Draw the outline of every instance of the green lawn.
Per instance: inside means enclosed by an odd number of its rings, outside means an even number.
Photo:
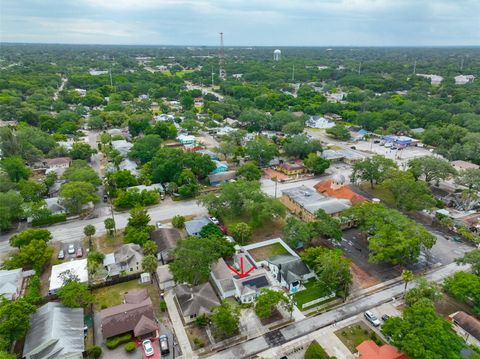
[[[339,330],[334,333],[342,342],[353,354],[357,352],[356,347],[364,341],[367,340],[371,340],[375,341],[378,345],[382,345],[383,341],[363,322],[358,322]]]
[[[366,192],[367,192],[373,196],[373,197],[381,199],[385,204],[393,206],[395,205],[395,202],[393,197],[390,191],[387,190],[382,188],[378,185],[374,185],[374,188],[372,189],[369,183],[361,183],[359,187]]]
[[[326,296],[330,294],[328,290],[326,290],[317,284],[315,280],[310,281],[303,284],[306,289],[299,292],[295,294],[295,298],[298,308],[302,311],[302,305],[313,300]]]
[[[123,303],[123,297],[126,292],[136,289],[146,288],[152,301],[155,313],[158,318],[160,315],[160,305],[159,307],[160,299],[159,294],[156,288],[153,284],[141,284],[136,280],[125,282],[97,289],[93,291],[94,299],[94,310],[99,311],[106,308],[118,305]]]
[[[248,253],[252,256],[255,261],[261,261],[273,256],[284,254],[288,254],[288,252],[285,248],[281,243],[274,243],[272,244],[257,248],[248,250]]]

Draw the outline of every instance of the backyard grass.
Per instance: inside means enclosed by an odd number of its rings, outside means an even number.
[[[326,290],[319,285],[317,285],[317,281],[312,280],[311,281],[304,283],[305,289],[295,294],[295,299],[298,307],[301,311],[303,304],[328,295],[330,294],[328,290]]]
[[[261,247],[248,250],[248,252],[256,262],[258,262],[266,259],[273,256],[284,254],[288,254],[288,252],[285,248],[281,243],[275,243]]]
[[[370,183],[363,183],[359,185],[360,188],[371,195],[376,198],[378,198],[388,205],[392,206],[396,205],[393,197],[391,193],[387,190],[382,188],[378,185],[374,185],[373,189],[371,188]]]
[[[152,301],[156,317],[159,318],[162,314],[160,308],[160,297],[157,288],[152,284],[142,284],[137,280],[134,280],[117,284],[97,289],[93,291],[94,299],[94,308],[96,312],[106,308],[118,305],[123,303],[123,297],[125,293],[132,290],[146,288]]]
[[[253,243],[263,241],[267,239],[277,238],[282,236],[282,228],[284,227],[285,223],[284,219],[280,218],[275,220],[266,222],[260,227],[253,228],[252,239],[249,243]],[[242,222],[250,224],[250,218],[243,216],[236,217],[222,217],[221,219],[223,224],[229,229],[233,225]]]
[[[356,347],[364,341],[367,340],[371,340],[375,341],[378,345],[382,345],[383,341],[363,322],[358,322],[339,330],[334,333],[350,351],[353,354],[357,352]]]

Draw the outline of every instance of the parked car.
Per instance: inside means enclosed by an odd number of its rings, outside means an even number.
[[[68,251],[67,249],[68,254],[74,254],[75,252],[75,248],[73,244],[70,244],[68,247]]]
[[[161,355],[164,355],[169,354],[169,346],[168,339],[167,335],[161,335],[159,338],[160,347],[161,353]]]
[[[103,201],[104,203],[108,202],[108,197],[105,193],[103,196]]]
[[[213,224],[218,225],[219,225],[220,222],[219,221],[216,217],[209,217],[210,220]]]
[[[76,257],[78,258],[83,257],[83,249],[80,247],[79,247],[76,252]]]
[[[351,146],[350,148],[354,150],[356,150],[356,146]]]
[[[373,143],[378,144],[382,141],[379,140],[374,140]]]
[[[385,321],[389,319],[391,317],[389,315],[385,314],[380,318],[384,321]]]
[[[366,311],[364,314],[365,318],[373,325],[376,327],[378,327],[380,324],[380,322],[378,318],[370,311]]]
[[[61,260],[62,260],[66,257],[65,256],[64,250],[60,250],[58,253],[58,254],[57,258]]]
[[[163,224],[159,221],[157,221],[156,224],[156,228],[158,229],[163,227]]]
[[[154,355],[154,350],[152,344],[150,340],[144,340],[142,343],[143,349],[146,357],[149,357]]]

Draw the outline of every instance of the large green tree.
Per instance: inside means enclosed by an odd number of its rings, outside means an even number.
[[[87,161],[91,160],[90,159],[91,155],[97,153],[97,150],[90,147],[90,145],[86,143],[77,142],[72,145],[72,147],[70,151],[70,155],[74,160],[79,159]]]
[[[457,299],[466,303],[472,305],[475,312],[480,315],[480,277],[472,273],[466,272],[461,271],[456,273],[449,277],[445,279],[444,284],[445,290],[450,294]]]
[[[401,210],[407,211],[429,209],[435,206],[436,202],[428,185],[422,181],[416,181],[410,171],[391,170],[388,175],[381,185],[381,187],[387,190],[392,194],[396,207]]]
[[[87,283],[81,283],[76,280],[67,280],[62,287],[58,289],[57,293],[62,304],[68,307],[76,308],[77,307],[85,307],[89,304],[92,303],[94,298],[88,287]]]
[[[137,159],[142,163],[145,163],[149,161],[153,158],[160,147],[162,142],[160,135],[151,134],[140,138],[137,138],[133,146],[128,153],[129,157]]]
[[[18,192],[11,190],[7,192],[3,193],[0,192],[0,230],[3,231],[10,229],[12,222],[18,219],[22,216],[24,210],[22,209],[23,200],[22,196]]]
[[[222,184],[219,192],[215,193],[210,193],[201,197],[199,201],[208,208],[209,212],[220,217],[232,217],[241,216],[248,219],[253,227],[257,227],[262,225],[268,221],[279,217],[283,217],[285,213],[285,207],[278,201],[264,194],[260,189],[260,185],[258,182],[238,181],[233,183],[226,183]]]
[[[30,241],[30,243],[21,247],[19,251],[12,255],[11,257],[4,261],[4,267],[8,269],[21,268],[31,268],[35,270],[37,274],[40,274],[48,263],[50,262],[53,252],[53,248],[48,246],[44,240],[34,239]]]
[[[336,124],[335,126],[326,130],[326,133],[332,137],[339,140],[346,141],[350,139],[350,133],[345,126],[344,126],[340,124]]]
[[[456,174],[456,171],[452,165],[448,161],[438,157],[430,156],[425,156],[410,160],[408,163],[409,167],[416,179],[423,177],[428,184],[433,181],[438,182],[446,179],[450,176]]]
[[[350,271],[350,260],[344,257],[340,249],[329,249],[322,247],[311,247],[306,249],[302,255],[304,262],[312,268],[317,276],[318,283],[321,287],[326,288],[331,291],[344,298],[348,296],[349,291],[352,280],[352,275]]]
[[[233,245],[222,238],[214,237],[201,238],[195,237],[191,237],[179,242],[172,254],[174,260],[170,265],[170,269],[176,282],[181,283],[186,282],[195,285],[208,281],[210,274],[210,268],[213,263],[221,257],[227,255],[232,255],[234,252]]]
[[[462,359],[460,352],[465,346],[463,340],[453,331],[451,323],[437,315],[432,302],[427,299],[423,299],[418,301],[411,306],[406,308],[403,313],[403,318],[397,317],[390,318],[382,325],[382,331],[387,337],[391,338],[391,343],[400,350],[404,352],[412,359],[442,359],[446,358],[457,359]]]
[[[31,173],[31,171],[25,164],[23,159],[19,156],[12,156],[4,158],[0,162],[0,167],[8,176],[13,182],[18,182],[22,179],[28,179]]]
[[[313,140],[303,134],[293,136],[284,142],[283,147],[285,153],[289,156],[302,159],[306,157],[310,154],[318,151],[322,151],[322,147],[319,140]]]
[[[24,298],[20,298],[14,301],[8,300],[0,296],[0,350],[9,351],[13,341],[23,338],[26,334],[30,326],[30,320],[29,316],[35,312],[35,307]]]
[[[304,160],[304,165],[311,171],[315,174],[321,174],[325,172],[330,166],[330,161],[323,158],[315,153],[310,153]]]
[[[261,171],[255,163],[251,162],[247,162],[238,168],[237,173],[237,177],[247,181],[257,181],[261,179],[262,173]]]
[[[357,162],[353,165],[353,170],[352,174],[350,178],[353,184],[359,180],[364,181],[368,181],[373,189],[375,183],[380,183],[386,178],[389,171],[398,168],[394,161],[380,155],[375,155],[371,158],[368,158],[364,160]]]
[[[272,315],[273,311],[277,305],[283,302],[284,303],[288,301],[288,299],[283,292],[274,290],[267,288],[261,288],[260,292],[255,301],[255,312],[261,320],[262,319],[268,318]]]
[[[345,212],[345,216],[350,216],[356,220],[359,225],[361,230],[369,234],[369,260],[373,262],[388,262],[394,264],[417,262],[421,250],[428,250],[435,244],[436,238],[421,225],[410,219],[396,210],[390,209],[380,204],[366,202],[356,204]]]
[[[221,305],[214,308],[212,312],[211,318],[214,328],[214,332],[217,337],[229,337],[238,332],[238,330],[240,319],[240,307],[226,300],[223,300]]]
[[[70,166],[70,167],[66,169],[62,176],[66,181],[71,182],[87,182],[96,186],[98,186],[102,183],[98,175],[92,167],[90,167],[88,163],[84,160],[74,160]]]
[[[480,249],[475,249],[473,250],[465,253],[462,257],[455,260],[456,264],[467,264],[471,265],[472,272],[476,275],[480,277]]]
[[[96,192],[95,186],[90,183],[84,182],[70,182],[62,185],[60,189],[59,195],[61,199],[62,203],[69,212],[73,214],[77,214],[81,212],[83,206],[91,202],[95,203],[99,202],[99,198]]]
[[[52,239],[52,236],[49,230],[45,229],[26,229],[20,233],[12,236],[9,240],[11,246],[19,248],[29,244],[33,240],[40,240],[46,243]]]
[[[252,160],[256,161],[260,166],[264,166],[268,164],[274,157],[278,152],[277,146],[264,137],[260,136],[252,140],[247,142],[245,146],[245,152],[249,157]]]

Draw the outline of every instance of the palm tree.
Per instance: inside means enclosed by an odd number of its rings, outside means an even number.
[[[408,282],[412,281],[414,279],[414,275],[412,271],[410,270],[403,270],[401,274],[401,276],[405,283],[404,293],[404,297],[405,296],[407,289]]]

